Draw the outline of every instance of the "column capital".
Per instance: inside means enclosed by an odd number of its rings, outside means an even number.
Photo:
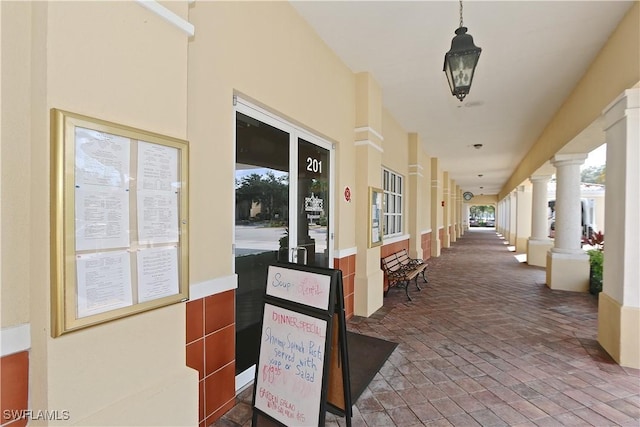
[[[556,167],[566,166],[573,165],[582,165],[587,158],[588,154],[586,153],[578,153],[576,154],[556,154],[551,160],[552,165]]]
[[[615,124],[619,120],[628,114],[628,110],[640,108],[640,88],[634,88],[626,90],[604,109],[602,113],[605,119],[603,124],[603,128],[605,131]]]
[[[552,175],[533,175],[529,177],[529,179],[532,183],[541,182],[547,182],[551,180]]]

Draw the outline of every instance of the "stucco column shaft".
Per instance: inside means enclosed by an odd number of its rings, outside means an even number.
[[[423,215],[423,193],[422,189],[423,175],[423,167],[420,160],[421,156],[421,142],[419,137],[416,133],[411,133],[408,138],[409,150],[409,171],[408,184],[409,196],[408,229],[410,236],[409,249],[409,253],[412,258],[423,259],[422,238],[421,228],[420,226]]]
[[[548,183],[551,177],[551,176],[546,175],[544,176],[532,176],[530,180],[532,184],[532,221],[531,240],[536,240],[549,241],[548,232]]]
[[[450,187],[451,188],[450,201],[451,208],[450,212],[451,220],[450,239],[451,243],[455,243],[457,241],[458,233],[458,207],[457,186],[452,184]]]
[[[443,210],[441,206],[441,202],[443,200],[443,192],[442,183],[440,176],[439,159],[435,157],[431,159],[431,225],[432,232],[431,247],[431,257],[437,257],[441,255],[442,241],[440,235],[440,229],[442,228],[443,220]]]
[[[383,275],[380,265],[380,246],[368,247],[368,238],[371,231],[368,222],[370,208],[368,199],[369,187],[381,188],[381,171],[383,146],[382,125],[382,95],[380,87],[369,73],[358,73],[356,77],[356,137],[355,141],[356,149],[356,208],[358,217],[364,219],[356,224],[356,238],[357,248],[354,289],[354,315],[368,317],[383,305]]]
[[[548,175],[531,176],[529,179],[532,184],[532,201],[531,216],[532,214],[531,234],[527,246],[527,264],[537,266],[546,266],[546,252],[553,247],[553,241],[548,237],[548,183],[551,177]]]
[[[449,248],[451,245],[451,237],[450,232],[451,218],[450,214],[451,208],[450,188],[451,182],[448,172],[444,172],[443,175],[443,196],[442,200],[444,204],[441,208],[443,213],[443,224],[444,228],[442,246],[444,248]]]
[[[515,246],[517,243],[517,223],[518,219],[517,215],[518,209],[518,201],[517,190],[510,192],[509,199],[509,232],[507,237],[509,244]]]
[[[640,275],[640,249],[638,245],[640,237],[640,89],[636,88],[627,91],[604,110],[606,140],[607,144],[607,183],[605,203],[605,219],[606,239],[604,252],[603,291],[599,294],[598,315],[598,340],[603,347],[620,365],[640,369],[640,287],[638,279]]]
[[[557,182],[556,193],[555,242],[552,252],[567,253],[582,253],[581,244],[582,227],[581,222],[580,183],[580,167],[584,162],[588,154],[573,154],[561,155],[554,156],[551,163],[557,168],[556,176]]]
[[[497,231],[500,235],[504,236],[505,230],[505,201],[503,198],[498,204],[496,215],[497,215]]]
[[[527,245],[531,230],[531,214],[532,194],[527,186],[522,185],[517,188],[516,197],[517,206],[516,207],[516,236],[514,244],[518,253],[525,253],[527,250]]]
[[[552,159],[552,163],[557,169],[556,200],[555,239],[554,246],[547,254],[546,284],[552,289],[582,292],[587,292],[589,288],[589,257],[581,248],[581,215],[580,192],[580,166],[586,158],[587,154],[558,154]]]
[[[511,226],[511,193],[510,193],[506,196],[505,201],[505,232],[504,234],[505,240],[509,241],[510,230]]]
[[[462,191],[459,185],[456,185],[456,225],[457,223],[456,231],[457,229],[456,236],[458,238],[460,238],[464,232],[463,227],[463,220],[462,216],[463,210],[463,202]]]

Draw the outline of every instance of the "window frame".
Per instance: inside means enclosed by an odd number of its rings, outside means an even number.
[[[382,167],[382,187],[384,196],[383,211],[383,225],[384,223],[383,238],[388,238],[402,235],[404,224],[404,196],[403,192],[405,187],[404,176],[386,167]]]

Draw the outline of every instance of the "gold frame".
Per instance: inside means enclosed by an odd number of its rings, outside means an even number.
[[[383,237],[384,233],[383,224],[383,200],[384,194],[382,189],[373,187],[369,187],[368,210],[368,247],[370,248],[379,246],[383,244]]]
[[[51,180],[50,184],[51,210],[50,218],[51,242],[51,334],[54,338],[63,334],[157,308],[188,300],[189,296],[188,277],[188,145],[187,141],[57,109],[51,109]],[[130,153],[126,155],[136,159],[142,142],[149,147],[171,153],[177,159],[170,167],[175,168],[177,181],[171,180],[172,190],[176,194],[175,199],[177,218],[171,222],[177,226],[170,229],[178,237],[170,242],[138,241],[140,234],[136,217],[138,208],[135,198],[139,196],[135,181],[139,170],[134,168],[134,160],[127,159],[128,169],[116,170],[128,177],[123,187],[127,187],[126,200],[126,213],[130,216],[121,222],[130,224],[128,229],[117,233],[119,239],[128,241],[127,246],[117,247],[109,246],[106,242],[98,249],[78,250],[78,237],[76,210],[76,171],[79,159],[76,152],[77,127],[97,135],[126,141]],[[94,314],[78,315],[78,261],[84,254],[108,256],[117,252],[126,260],[129,276],[123,283],[131,288],[131,303],[112,309],[100,309]],[[135,261],[142,262],[141,252],[147,249],[168,249],[176,252],[175,261],[175,280],[169,280],[170,290],[161,292],[157,298],[145,294],[143,302],[139,301],[139,277],[150,281],[149,277],[136,275]],[[91,193],[91,186],[81,189],[86,194],[97,196],[97,192]],[[177,284],[177,293],[173,292]]]

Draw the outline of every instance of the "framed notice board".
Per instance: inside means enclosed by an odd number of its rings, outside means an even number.
[[[53,109],[51,113],[52,154],[51,159],[51,192],[52,337],[62,334],[188,299],[188,182],[188,142],[181,140],[69,112]]]
[[[277,264],[269,266],[264,302],[260,341],[260,349],[254,384],[252,425],[319,426],[324,425],[327,404],[339,401],[350,427],[351,410],[344,312],[335,317],[337,305],[343,308],[343,303],[336,304],[342,297],[342,276],[339,270],[290,264]],[[333,385],[337,381],[341,383],[340,388]]]

